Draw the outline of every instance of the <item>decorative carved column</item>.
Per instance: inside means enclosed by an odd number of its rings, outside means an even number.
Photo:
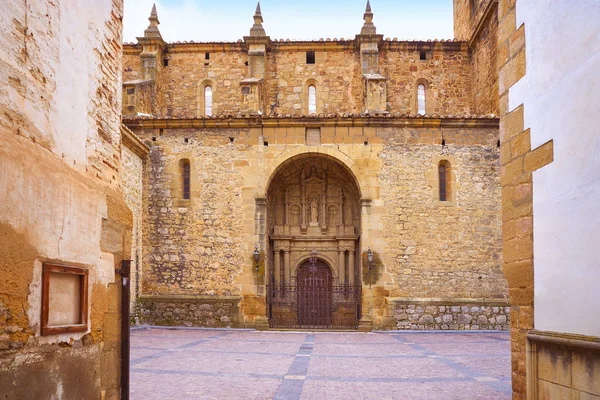
[[[340,249],[339,252],[338,264],[339,278],[339,284],[341,285],[345,285],[345,279],[346,281],[345,274],[345,251],[342,249]]]
[[[281,278],[281,256],[280,251],[277,247],[274,252],[274,278],[275,285],[281,284],[283,282],[280,282]]]
[[[291,276],[290,255],[290,250],[286,249],[284,249],[284,263],[285,279],[285,283],[289,285],[291,284]]]
[[[339,190],[338,203],[338,226],[343,229],[343,199],[344,197],[342,189]],[[343,233],[343,231],[342,231],[338,233]]]
[[[289,196],[290,198],[289,191],[289,186],[285,191],[284,205],[285,209],[284,211],[285,221],[285,225],[290,225],[290,221],[289,208],[290,204],[289,203]]]
[[[349,285],[354,285],[355,272],[355,259],[354,261],[355,255],[355,251],[350,249],[349,254],[349,263],[348,261],[349,266],[348,270],[349,278]]]

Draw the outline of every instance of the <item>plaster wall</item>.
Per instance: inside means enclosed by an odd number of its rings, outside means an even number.
[[[535,329],[596,336],[600,336],[600,320],[591,317],[600,307],[597,285],[600,275],[597,247],[600,242],[600,209],[598,201],[600,194],[600,136],[597,131],[600,121],[600,111],[597,98],[600,90],[600,27],[597,22],[600,18],[600,3],[594,0],[583,0],[575,2],[559,2],[547,0],[517,1],[517,26],[525,23],[527,74],[510,89],[510,110],[524,103],[525,126],[531,128],[531,149],[535,148],[551,140],[554,142],[554,161],[533,173],[533,187],[535,322]]]
[[[120,285],[116,282],[115,266],[129,257],[131,216],[119,193],[121,84],[120,77],[122,0],[103,0],[83,2],[73,0],[37,1],[16,0],[4,4],[0,19],[0,127],[0,350],[0,398],[119,398]],[[88,304],[89,317],[87,332],[41,335],[42,264],[47,261],[89,269]],[[58,302],[59,311],[67,311],[72,304]]]

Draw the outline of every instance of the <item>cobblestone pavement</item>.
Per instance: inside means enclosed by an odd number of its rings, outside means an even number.
[[[150,328],[131,331],[131,398],[140,400],[165,399],[349,399],[498,400],[511,398],[509,332],[419,332],[367,333],[265,332],[234,330],[195,330]]]

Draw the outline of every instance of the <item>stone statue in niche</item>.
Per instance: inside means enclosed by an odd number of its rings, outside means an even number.
[[[311,223],[318,223],[318,204],[316,199],[314,197],[311,201],[310,211],[311,209],[310,218]]]
[[[284,224],[284,207],[283,203],[279,202],[276,205],[276,225],[278,225],[280,226]]]
[[[291,221],[290,221],[292,226],[299,226],[300,224],[300,207],[296,205],[294,205],[291,210]]]
[[[334,206],[330,206],[328,210],[328,225],[330,226],[334,226],[338,224],[337,219],[337,208]]]
[[[344,222],[346,226],[350,226],[353,225],[353,221],[352,208],[347,198],[345,199],[344,216]]]

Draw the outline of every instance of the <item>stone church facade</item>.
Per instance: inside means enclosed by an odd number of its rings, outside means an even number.
[[[133,299],[140,322],[171,325],[272,328],[377,329],[509,329],[508,288],[502,272],[501,202],[497,72],[486,46],[496,27],[492,22],[474,43],[459,40],[403,41],[384,39],[375,28],[371,6],[367,5],[362,29],[354,38],[299,41],[270,39],[262,26],[263,18],[259,5],[249,35],[234,43],[163,42],[155,8],[151,14],[149,27],[136,42],[123,45],[123,119],[128,128],[150,147],[141,174],[141,205],[135,219],[142,222],[142,234],[132,253],[141,255],[135,267],[138,279]]]

